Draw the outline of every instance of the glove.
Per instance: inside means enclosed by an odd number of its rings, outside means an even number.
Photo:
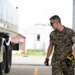
[[[50,59],[46,58],[44,64],[46,65],[44,66],[49,66],[49,60]]]
[[[74,59],[74,56],[71,54],[70,54],[68,55],[67,55],[66,60],[66,64],[69,68],[72,64],[72,60]]]

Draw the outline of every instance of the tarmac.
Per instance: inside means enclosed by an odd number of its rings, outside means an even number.
[[[20,55],[22,56],[13,56],[12,59],[12,64],[17,65],[31,65],[40,66],[44,66],[44,62],[46,57],[44,56],[24,56]],[[51,56],[49,59],[49,65],[51,65]]]
[[[51,63],[51,59],[52,57],[49,58],[49,66],[45,66],[44,64],[45,58],[45,56],[13,56],[12,58],[12,62],[11,71],[7,74],[5,75],[52,75],[52,70]]]
[[[8,74],[5,75],[52,75],[51,67],[49,66],[31,66],[19,65],[12,65],[11,70]]]
[[[45,56],[13,56],[12,58],[12,62],[11,71],[5,75],[52,75],[51,68],[50,64],[49,66],[45,66],[45,64],[44,66]],[[50,59],[50,61],[51,61],[51,60]]]

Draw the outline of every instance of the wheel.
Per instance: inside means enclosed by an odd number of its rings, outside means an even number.
[[[5,73],[9,73],[11,68],[12,55],[12,49],[11,45],[10,45],[6,47],[6,64]]]
[[[1,48],[0,49],[3,49],[3,62],[0,63],[0,75],[5,75],[5,70],[6,58],[6,53],[5,46],[4,46]]]
[[[4,63],[2,63],[4,62],[0,63],[0,75],[5,75]]]

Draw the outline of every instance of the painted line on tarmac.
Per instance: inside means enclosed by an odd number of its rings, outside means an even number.
[[[38,75],[38,68],[35,68],[34,71],[34,75]]]

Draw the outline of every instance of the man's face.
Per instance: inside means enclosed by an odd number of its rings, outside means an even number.
[[[55,20],[50,20],[50,25],[51,25],[53,29],[57,29],[57,24],[59,23]]]

